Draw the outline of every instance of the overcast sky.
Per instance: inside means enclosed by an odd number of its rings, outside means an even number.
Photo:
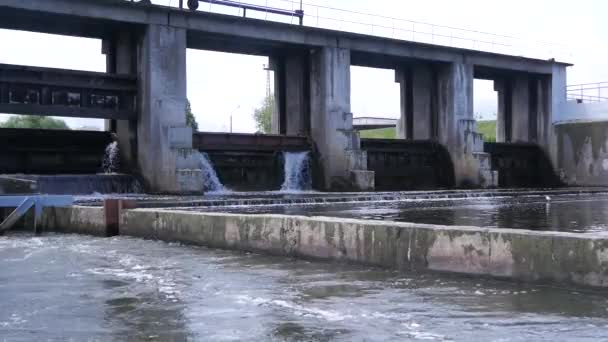
[[[353,14],[305,6],[306,24],[371,33],[410,39],[412,26],[419,33],[413,38],[419,40],[442,39],[439,35],[472,38],[455,43],[473,48],[483,46],[473,40],[489,42],[499,51],[501,44],[513,45],[507,49],[520,54],[533,54],[543,58],[555,57],[559,60],[574,63],[568,74],[568,84],[608,81],[608,43],[604,40],[608,35],[608,2],[601,0],[580,0],[576,2],[559,0],[519,0],[503,1],[481,0],[399,0],[306,0],[305,3],[314,4],[423,22],[469,29],[523,38],[519,40],[491,36],[394,20],[374,18]],[[212,131],[228,131],[232,112],[234,132],[254,132],[253,110],[261,103],[266,91],[266,73],[263,68],[267,58],[188,50],[188,95],[201,130]],[[18,64],[97,71],[105,71],[105,58],[101,53],[100,40],[62,37],[24,32],[0,30],[0,63]],[[392,71],[363,68],[352,68],[352,110],[355,116],[398,117],[398,88]],[[486,116],[494,114],[496,98],[490,82],[476,82],[475,95],[476,113]],[[90,126],[103,127],[102,120],[66,119],[72,127]],[[291,4],[283,0],[249,0],[249,2],[291,9]],[[373,20],[374,26],[347,24],[316,17],[317,13],[322,17],[369,23]],[[156,4],[177,5],[177,0],[155,0]],[[222,8],[225,13],[237,14],[235,8]],[[435,32],[435,38],[423,32]],[[201,3],[201,8],[208,9],[209,5]],[[220,10],[216,5],[212,10]]]

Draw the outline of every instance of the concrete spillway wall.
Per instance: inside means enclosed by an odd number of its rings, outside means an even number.
[[[608,287],[608,239],[599,235],[469,227],[443,226],[330,218],[275,215],[249,215],[145,209],[121,210],[118,218],[120,235],[179,242],[216,248],[230,249],[287,256],[351,262],[410,271],[435,271],[494,277],[525,281],[559,283],[583,286]],[[42,225],[48,230],[105,235],[108,228],[107,216],[101,207],[46,208]]]

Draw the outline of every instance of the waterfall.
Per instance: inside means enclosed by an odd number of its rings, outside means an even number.
[[[281,191],[297,191],[310,190],[312,186],[309,163],[309,151],[304,152],[284,152],[284,182],[281,188]]]
[[[108,144],[106,148],[102,164],[103,172],[107,174],[114,173],[118,171],[119,167],[119,150],[117,141],[112,143]]]
[[[204,184],[204,190],[212,192],[223,192],[228,190],[221,182],[216,172],[213,167],[213,165],[206,153],[198,153],[199,160]]]

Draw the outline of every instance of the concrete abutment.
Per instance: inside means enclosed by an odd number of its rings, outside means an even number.
[[[395,222],[382,222],[339,218],[211,213],[154,209],[131,209],[121,204],[109,211],[101,207],[46,208],[43,213],[42,226],[45,231],[88,234],[104,236],[115,235],[117,222],[119,235],[183,243],[202,246],[283,256],[307,258],[370,265],[406,271],[432,271],[494,277],[518,281],[540,282],[576,286],[608,287],[608,241],[601,234],[585,233],[567,233],[473,227],[443,226]]]

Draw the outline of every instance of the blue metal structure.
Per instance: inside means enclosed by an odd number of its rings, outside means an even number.
[[[34,229],[37,234],[39,232],[38,227],[44,207],[62,207],[71,206],[74,201],[72,196],[66,195],[16,195],[12,196],[0,196],[0,208],[17,208],[7,216],[0,224],[0,234],[9,229],[34,206],[35,215]]]

